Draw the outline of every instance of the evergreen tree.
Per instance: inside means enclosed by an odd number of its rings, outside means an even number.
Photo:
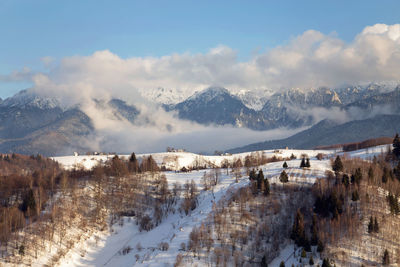
[[[268,267],[267,260],[266,262],[266,258],[265,254],[262,258],[260,265],[260,267]]]
[[[392,151],[394,155],[398,158],[400,158],[400,139],[398,134],[396,132],[396,135],[393,141],[393,151]]]
[[[304,258],[307,256],[305,249],[303,248],[301,253],[301,257]]]
[[[375,216],[374,223],[374,227],[373,228],[375,229],[373,229],[375,233],[378,233],[379,231],[379,225],[376,217]]]
[[[329,261],[329,259],[325,259],[327,258],[323,259],[322,266],[323,267],[331,267],[331,265]]]
[[[318,245],[319,238],[318,237],[317,221],[317,217],[315,213],[314,212],[312,220],[311,235],[312,233],[311,240],[311,245],[314,246]]]
[[[36,209],[36,203],[33,191],[32,189],[29,189],[27,193],[24,197],[23,201],[20,208],[23,212],[35,213]],[[28,217],[30,215],[29,213]]]
[[[372,181],[374,178],[374,172],[372,166],[370,166],[368,172],[368,177],[369,181]]]
[[[314,265],[314,261],[312,256],[311,254],[309,261],[309,265],[312,265],[310,266]]]
[[[374,225],[373,218],[371,215],[370,220],[368,224],[368,233],[372,233],[374,229]]]
[[[264,177],[263,172],[260,168],[258,175],[257,176],[257,186],[258,190],[261,190],[262,184],[263,182],[264,184]]]
[[[279,178],[282,183],[284,183],[288,182],[288,177],[287,173],[283,170],[281,173]]]
[[[382,183],[387,183],[389,178],[389,172],[386,166],[385,166],[383,170],[382,181]]]
[[[18,248],[18,253],[23,256],[24,254],[25,256],[25,246],[24,245],[20,245],[19,250]]]
[[[343,170],[343,164],[340,157],[338,156],[337,156],[332,166],[333,171],[336,173],[342,172]]]
[[[290,157],[291,161],[292,160],[296,159],[296,156],[292,153]]]
[[[300,210],[299,208],[296,213],[295,219],[292,227],[291,238],[292,239],[295,241],[296,245],[300,246],[304,246],[306,238],[305,236],[304,219],[303,215]]]
[[[318,240],[317,248],[317,252],[321,253],[322,252],[324,251],[324,246],[321,240]]]
[[[137,161],[135,153],[133,152],[130,157],[129,160],[130,162],[134,162]]]
[[[390,264],[389,253],[387,249],[385,249],[382,262],[385,266]]]
[[[264,179],[264,195],[267,196],[270,194],[270,187],[268,179]]]
[[[397,197],[389,192],[389,195],[387,196],[387,200],[389,203],[389,205],[391,213],[397,215],[399,212],[400,214],[400,209]]]
[[[352,184],[356,184],[359,185],[362,179],[362,175],[361,168],[357,168],[354,174],[353,174],[351,178],[351,182]]]
[[[396,178],[400,181],[400,160],[397,165],[394,169],[393,172]]]
[[[288,168],[288,165],[286,161],[283,163],[283,168]]]
[[[347,189],[350,184],[350,180],[348,175],[347,174],[343,174],[342,181],[342,182],[345,186]]]
[[[300,168],[305,168],[306,166],[305,158],[303,157],[300,164]]]
[[[358,191],[356,190],[352,192],[352,201],[358,201],[360,199],[359,196]]]
[[[130,157],[129,160],[128,164],[128,168],[130,172],[134,172],[135,173],[139,171],[139,163],[134,152],[133,152]]]
[[[308,157],[306,160],[305,167],[310,168],[311,167],[310,163],[310,159]]]
[[[280,267],[285,267],[285,262],[283,261],[282,260],[279,266]]]
[[[252,169],[249,173],[249,180],[253,181],[257,179],[255,178],[257,178],[256,173],[254,169]]]

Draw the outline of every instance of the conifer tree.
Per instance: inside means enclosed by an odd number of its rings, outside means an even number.
[[[370,166],[368,172],[368,177],[369,181],[372,181],[374,178],[374,172],[372,166]]]
[[[305,239],[306,239],[305,235],[304,220],[303,214],[301,212],[299,208],[296,213],[295,219],[292,228],[291,236],[291,240],[292,238],[298,246],[303,246],[305,243]]]
[[[300,168],[305,168],[306,166],[305,158],[303,157],[300,164]]]
[[[335,173],[339,173],[339,172],[343,171],[343,164],[340,157],[338,156],[337,156],[332,166],[332,168]]]
[[[372,233],[374,229],[374,225],[373,218],[371,215],[370,220],[368,224],[368,233]]]
[[[287,173],[283,170],[281,173],[279,178],[282,183],[284,183],[288,182],[288,177]]]
[[[382,181],[382,183],[387,183],[389,178],[389,172],[386,166],[385,166],[383,170]]]
[[[283,163],[283,168],[288,168],[288,165],[286,161]]]
[[[260,267],[268,267],[268,263],[267,265],[265,254],[262,258],[260,265]]]
[[[347,174],[343,174],[342,181],[342,182],[345,186],[347,189],[350,184],[350,180],[348,175]]]
[[[285,267],[285,262],[283,261],[282,260],[279,266],[280,267]]]
[[[249,180],[252,180],[250,181],[256,180],[256,173],[254,169],[252,169],[249,173]]]
[[[397,165],[394,169],[393,172],[396,178],[400,181],[400,160]]]
[[[318,245],[319,238],[318,237],[317,221],[317,217],[315,213],[313,215],[312,221],[311,234],[312,234],[311,238],[311,242],[310,242],[312,246],[314,246]]]
[[[400,158],[400,139],[398,133],[396,133],[396,135],[393,141],[393,149],[392,153],[398,158]]]
[[[359,196],[358,191],[356,190],[352,192],[352,201],[358,201],[360,199]]]
[[[138,161],[134,152],[133,152],[130,157],[129,159],[128,168],[130,172],[134,172],[135,173],[139,171],[139,165]]]
[[[376,217],[375,216],[374,222],[374,226],[373,229],[374,227],[374,232],[377,233],[379,232],[379,225]]]
[[[314,265],[314,261],[312,256],[311,254],[309,261],[309,265],[312,265],[310,266]]]
[[[323,253],[324,247],[324,246],[321,240],[318,240],[317,248],[317,252],[321,253],[322,251]]]
[[[308,157],[306,160],[305,167],[310,168],[311,167],[310,163],[310,159]]]
[[[352,184],[356,184],[359,185],[362,179],[362,175],[361,168],[357,168],[355,172],[352,176],[351,179],[352,177],[351,182]]]
[[[267,196],[270,194],[270,187],[268,179],[264,179],[264,195]]]
[[[385,249],[383,257],[382,264],[385,265],[385,266],[390,264],[389,253],[387,249]]]
[[[329,261],[329,259],[325,259],[327,258],[323,259],[322,266],[323,267],[331,267],[331,265]]]
[[[264,181],[264,177],[263,172],[260,168],[258,175],[257,176],[257,186],[258,190],[261,190],[262,184]]]

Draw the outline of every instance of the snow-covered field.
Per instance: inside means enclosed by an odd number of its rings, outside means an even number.
[[[152,156],[159,166],[163,165],[168,168],[174,170],[178,170],[184,167],[196,166],[196,163],[203,166],[204,164],[211,165],[215,165],[219,166],[225,160],[231,161],[239,158],[243,161],[246,156],[251,154],[251,152],[242,153],[230,155],[214,156],[203,155],[187,152],[165,152],[163,153],[141,154],[136,155],[139,159],[144,156]],[[53,159],[60,163],[67,169],[71,169],[75,167],[83,167],[87,169],[93,168],[96,164],[104,162],[115,156],[113,155],[79,155],[77,156],[69,156],[53,157]],[[303,150],[282,149],[278,150],[269,150],[259,151],[255,153],[263,153],[265,157],[270,158],[274,156],[284,158],[289,157],[293,154],[298,158],[300,158],[302,154],[307,154],[310,158],[314,157],[319,153],[330,155],[335,151],[327,150]],[[130,155],[118,155],[119,157],[128,159]]]
[[[60,262],[58,266],[173,266],[178,253],[186,253],[180,250],[182,243],[188,243],[189,235],[194,226],[198,226],[212,211],[213,203],[227,196],[233,191],[248,184],[248,176],[244,175],[236,184],[233,174],[227,174],[222,168],[220,182],[212,191],[203,191],[201,180],[205,172],[212,172],[210,169],[185,173],[171,171],[165,172],[170,187],[175,182],[183,183],[193,180],[201,191],[198,200],[198,206],[191,214],[187,216],[177,211],[169,215],[160,225],[149,231],[140,232],[133,219],[125,218],[123,225],[113,225],[112,231],[98,232],[88,239],[77,243]],[[319,151],[313,150],[283,150],[262,151],[266,156],[289,157],[292,153],[299,159],[302,154],[306,154],[310,157],[311,169],[299,169],[300,159],[288,161],[288,168],[289,182],[301,184],[313,184],[317,179],[325,176],[326,170],[331,169],[329,157],[321,161],[314,158],[319,152],[331,157],[334,156],[334,152],[326,150]],[[172,153],[159,153],[151,154],[158,164],[168,164],[169,168],[177,170],[183,167],[193,166],[196,160],[201,160],[218,165],[225,159],[229,161],[240,158],[243,160],[249,153],[221,156],[205,156],[184,152]],[[53,158],[68,169],[81,165],[88,169],[112,156],[67,156]],[[279,175],[283,169],[282,162],[272,162],[260,167],[271,183],[279,184]],[[292,255],[294,246],[290,245],[282,250],[280,256],[274,260],[270,266],[278,266],[283,259],[289,266],[297,261]],[[346,153],[351,157],[359,157],[367,159],[386,150],[384,146]],[[158,248],[161,242],[167,242],[170,248],[165,251]],[[122,250],[129,247],[131,251],[123,256]],[[121,157],[128,157],[128,155],[121,155]],[[137,155],[138,158],[146,155]]]

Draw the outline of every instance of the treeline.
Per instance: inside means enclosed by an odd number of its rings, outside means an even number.
[[[348,143],[342,144],[337,144],[325,146],[320,146],[315,148],[315,149],[320,150],[339,149],[341,148],[346,152],[372,147],[382,145],[391,144],[393,140],[393,138],[389,137],[380,137],[378,138],[374,138],[366,140],[359,142]]]

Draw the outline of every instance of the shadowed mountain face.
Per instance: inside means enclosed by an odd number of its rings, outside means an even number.
[[[285,139],[261,142],[247,145],[242,147],[226,150],[230,153],[237,153],[251,151],[264,150],[288,147],[295,149],[311,149],[320,146],[335,144],[340,144],[354,142],[378,137],[393,136],[398,132],[400,132],[400,115],[377,115],[375,117],[363,120],[356,120],[342,124],[338,124],[328,120],[324,120],[310,128]]]

